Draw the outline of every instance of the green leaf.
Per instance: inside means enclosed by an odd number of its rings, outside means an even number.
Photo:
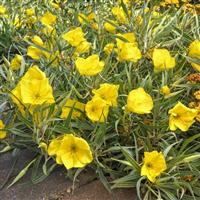
[[[104,174],[101,168],[97,168],[97,173],[100,180],[109,193],[112,193],[112,191],[109,183],[104,175]]]
[[[25,168],[21,170],[19,174],[15,177],[11,184],[9,184],[9,187],[8,185],[7,189],[11,187],[12,186],[22,178],[27,172],[30,167],[36,160],[37,159],[33,159]]]
[[[134,169],[139,172],[140,172],[140,168],[141,169],[139,165],[133,157],[128,150],[122,147],[121,148],[122,152],[125,157],[126,158],[129,163],[130,161],[131,166],[132,164],[133,169]]]

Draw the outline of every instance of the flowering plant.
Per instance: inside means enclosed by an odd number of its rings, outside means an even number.
[[[25,148],[35,152],[35,157],[12,182],[6,183],[9,187],[22,177],[28,169],[38,169],[37,175],[42,174],[39,180],[43,180],[54,170],[57,165],[61,165],[76,178],[81,169],[90,168],[96,171],[98,177],[109,191],[114,188],[135,187],[139,199],[200,199],[200,175],[200,146],[199,142],[200,114],[200,63],[199,4],[193,4],[189,1],[177,0],[173,1],[165,0],[159,1],[121,0],[117,1],[107,0],[92,1],[85,3],[81,1],[38,1],[32,1],[31,5],[25,1],[4,1],[0,6],[0,118],[0,153]],[[37,180],[33,178],[32,182],[37,184]]]

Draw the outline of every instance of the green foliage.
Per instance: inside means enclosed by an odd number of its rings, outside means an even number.
[[[173,200],[200,199],[200,164],[199,159],[200,143],[199,122],[195,123],[187,132],[175,131],[170,131],[168,123],[169,117],[168,112],[179,100],[186,105],[190,102],[195,100],[193,94],[199,87],[199,83],[189,83],[186,78],[190,74],[195,72],[190,63],[191,59],[187,54],[189,44],[200,36],[200,20],[199,16],[172,6],[168,8],[161,8],[157,17],[153,15],[153,8],[157,1],[145,1],[141,4],[132,3],[129,8],[122,0],[121,6],[128,19],[128,23],[117,26],[117,32],[123,33],[128,32],[134,32],[143,57],[137,63],[129,62],[118,62],[115,49],[108,57],[103,50],[106,44],[114,42],[117,36],[104,30],[103,23],[115,20],[110,8],[117,5],[116,1],[103,0],[99,1],[71,1],[67,3],[59,2],[61,9],[56,9],[47,1],[16,1],[10,0],[1,2],[8,10],[10,16],[3,18],[0,14],[0,118],[6,123],[7,138],[0,141],[0,153],[22,149],[29,149],[35,153],[34,159],[26,165],[13,180],[9,180],[0,187],[10,187],[23,177],[27,171],[31,169],[31,182],[35,184],[45,179],[56,167],[55,161],[40,144],[44,142],[48,145],[52,139],[72,132],[86,140],[92,148],[94,160],[90,167],[95,170],[97,175],[107,190],[111,192],[113,188],[136,188],[138,198],[143,200],[160,199]],[[34,115],[38,112],[37,119],[26,109],[23,115],[11,99],[11,91],[21,79],[29,67],[36,64],[46,74],[53,89],[54,96],[56,101],[55,105],[41,106]],[[74,105],[66,119],[60,118],[63,106],[68,98],[74,98],[86,104],[92,97],[92,89],[98,88],[101,83],[120,84],[118,106],[110,109],[108,118],[105,123],[94,123],[88,119],[84,112],[79,119],[73,119],[72,114],[75,109]],[[93,77],[82,76],[77,72],[74,62],[75,58],[74,53],[75,49],[62,39],[62,34],[77,26],[81,26],[87,39],[92,45],[92,50],[80,56],[86,57],[92,54],[98,54],[105,63],[105,67],[101,74]],[[147,115],[139,115],[126,112],[125,108],[127,95],[131,90],[142,86],[153,97],[154,107],[151,113]],[[144,152],[153,150],[162,151],[165,157],[168,169],[159,176],[154,184],[145,177],[141,177],[140,173],[143,161]],[[51,12],[58,17],[55,25],[56,36],[45,36],[42,31],[43,26],[39,21],[29,26],[25,21],[25,8],[35,8],[35,14],[38,18],[47,11]],[[149,54],[153,48],[167,48],[176,59],[176,67],[168,71],[166,70],[155,74]],[[59,54],[59,64],[54,64],[53,60],[46,60],[42,58],[38,60],[34,60],[27,56],[27,48],[30,44],[53,55],[57,50]],[[98,29],[94,29],[90,22],[86,22],[82,25],[77,19],[79,13],[88,14],[95,11]],[[31,42],[29,37],[37,35],[49,44],[53,44],[53,50],[37,46]],[[10,62],[16,53],[24,57],[19,71],[13,71],[10,67]],[[165,96],[159,92],[163,85],[170,85],[171,93]],[[21,25],[18,27],[12,24],[17,15],[20,19]],[[74,177],[74,183],[81,170],[71,170]],[[142,17],[143,21],[140,25],[137,20],[138,15]],[[191,61],[199,64],[198,58]],[[145,12],[146,7],[150,8],[150,12]]]

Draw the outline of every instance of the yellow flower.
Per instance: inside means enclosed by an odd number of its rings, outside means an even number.
[[[39,36],[35,35],[31,40],[33,43],[39,46],[43,46],[44,44],[42,40]]]
[[[85,59],[83,58],[78,57],[76,61],[75,62],[76,67],[78,71],[81,75],[92,76],[93,76],[99,73],[103,70],[104,64],[104,62],[103,61],[99,61],[99,56],[95,54],[93,55],[92,55]]]
[[[119,34],[121,33],[117,34],[117,38],[116,39],[118,48],[121,48],[121,45],[125,42],[134,43],[136,47],[137,45],[136,38],[134,33],[132,32],[128,32],[130,33]]]
[[[45,56],[49,63],[51,63],[51,66],[54,66],[52,65],[56,66],[59,62],[59,56],[60,54],[58,50],[56,52],[54,49],[53,53],[50,53],[46,51],[43,52]]]
[[[24,80],[22,79],[20,84],[21,92],[21,98],[23,103],[29,105],[41,105],[45,103],[46,104],[51,104],[55,102],[54,99],[52,90],[51,86],[50,86],[47,78],[39,81],[37,80]]]
[[[35,23],[37,22],[37,18],[34,16],[30,16],[25,19],[25,23],[30,27]]]
[[[27,16],[31,16],[35,15],[35,10],[33,8],[29,8],[25,10],[25,12]]]
[[[157,177],[163,172],[167,169],[167,167],[164,156],[162,152],[158,153],[157,151],[153,151],[151,152],[144,152],[144,163],[141,169],[141,176],[147,176],[147,177],[150,181],[154,183],[156,181],[156,177]]]
[[[164,0],[166,4],[179,4],[179,0]]]
[[[53,156],[56,155],[56,161],[56,163],[62,165],[60,164],[64,164],[63,163],[60,156],[57,155],[56,154],[59,149],[59,146],[60,148],[62,142],[62,138],[56,138],[52,140],[49,145],[47,151],[49,156]]]
[[[11,92],[11,97],[14,103],[16,103],[19,108],[19,109],[23,114],[23,107],[27,107],[31,113],[35,107],[36,106],[46,104],[46,105],[51,104],[53,104],[55,101],[53,96],[53,92],[51,87],[49,84],[48,78],[46,78],[46,75],[36,66],[34,66],[30,68],[29,69],[18,84],[17,85]]]
[[[84,34],[81,27],[78,27],[62,35],[62,38],[66,40],[70,45],[71,43],[71,45],[76,47],[77,46],[82,42],[86,40],[84,37]]]
[[[17,105],[19,110],[20,110],[21,113],[24,113],[25,104],[24,106],[21,95],[21,83],[19,82],[15,88],[11,91],[11,97],[13,102]],[[44,73],[36,66],[34,66],[30,68],[29,69],[23,77],[22,79],[27,80],[27,81],[30,80],[42,80],[46,78],[45,73]]]
[[[154,71],[158,71],[170,69],[175,67],[176,63],[175,62],[175,58],[171,56],[169,51],[166,49],[157,49],[155,48],[153,52],[153,56],[152,56],[154,67]]]
[[[5,14],[6,12],[6,8],[2,5],[0,5],[0,16]]]
[[[17,16],[16,15],[13,21],[13,25],[17,28],[21,27],[22,25],[22,20]]]
[[[0,120],[0,135],[0,139],[4,139],[6,136],[6,131],[1,130],[2,129],[6,128],[5,127],[5,126],[2,120]]]
[[[135,0],[123,0],[123,3],[125,4],[129,4],[133,1]],[[121,3],[122,1],[122,0],[118,0],[118,3]],[[137,1],[136,0],[136,2],[137,2]]]
[[[102,84],[100,84],[100,88],[96,90],[97,89],[93,89],[92,92],[95,95],[94,98],[97,97],[99,97],[104,100],[107,104],[107,105],[112,106],[117,106],[117,101],[119,85],[110,84],[106,83]]]
[[[137,24],[141,26],[143,23],[143,17],[140,15],[138,15],[136,19]]]
[[[173,108],[169,110],[170,117],[169,118],[169,124],[170,130],[174,131],[178,128],[182,131],[187,131],[190,127],[195,121],[194,118],[197,116],[198,112],[196,109],[191,109],[187,107],[183,104],[180,102],[178,102]]]
[[[66,134],[62,137],[64,138],[53,139],[49,145],[48,150],[48,154],[51,156],[56,156],[56,162],[59,164],[64,164],[64,165],[68,170],[72,168],[82,168],[86,166],[88,164],[92,162],[93,158],[91,150],[87,141],[82,138],[77,137],[71,134]]]
[[[80,54],[83,53],[89,52],[89,51],[91,47],[91,43],[87,42],[88,41],[84,41],[82,42],[76,47],[75,52],[76,53]]]
[[[94,122],[105,122],[107,118],[109,110],[109,107],[104,100],[98,97],[93,97],[91,101],[87,102],[86,106],[85,107],[86,114],[88,118]]]
[[[48,26],[52,26],[56,23],[56,19],[57,17],[51,13],[50,12],[46,12],[41,18],[40,21],[43,25]]]
[[[114,43],[109,43],[104,47],[103,51],[108,55],[110,55],[114,48]]]
[[[45,35],[50,36],[54,36],[56,34],[56,30],[51,26],[45,26],[42,31]]]
[[[129,110],[128,111],[139,114],[146,114],[150,113],[153,107],[153,101],[151,96],[147,93],[146,93],[144,89],[140,87],[140,88],[132,90],[128,95],[127,102],[127,106],[125,107]]]
[[[120,48],[119,46],[117,50],[118,56],[118,60],[121,62],[125,61],[136,62],[134,63],[138,62],[138,60],[142,58],[142,55],[140,50],[136,45],[135,47],[135,43],[126,43],[124,42],[120,44]]]
[[[127,20],[126,15],[123,9],[119,7],[114,7],[113,6],[112,11],[113,14],[120,23],[127,23]]]
[[[54,2],[50,2],[51,6],[56,9],[59,9],[60,7],[60,5],[59,4]]]
[[[43,55],[44,57],[44,52],[36,47],[32,46],[29,46],[27,50],[27,55],[33,59],[35,60],[39,60]]]
[[[96,17],[95,13],[94,12],[90,13],[87,17],[85,14],[81,13],[78,15],[78,19],[80,23],[84,23],[86,21],[90,23],[93,22],[93,21]]]
[[[45,73],[40,70],[37,65],[33,65],[35,66],[30,67],[23,77],[22,78],[23,80],[27,79],[25,80],[41,80],[46,79],[46,77]]]
[[[200,59],[200,41],[198,40],[193,41],[190,45],[189,48],[188,56],[190,56],[192,58],[196,59]],[[200,64],[199,64],[192,62],[191,63],[192,67],[198,71],[200,72]]]
[[[21,66],[23,59],[23,57],[21,55],[17,54],[15,56],[11,61],[11,62],[10,66],[12,70],[18,70]]]
[[[73,108],[72,115],[71,114],[72,119],[75,119],[81,116],[82,112],[83,113],[85,109],[85,104],[82,103],[76,100],[68,99],[65,104],[63,108],[62,107],[62,111],[61,118],[67,118],[72,108]]]
[[[116,31],[117,25],[115,21],[110,21],[113,23],[107,22],[105,22],[104,25],[105,30],[111,33],[115,33]]]
[[[80,23],[85,24],[85,22],[86,22],[90,23],[93,28],[97,30],[98,29],[98,25],[95,21],[96,16],[94,12],[90,13],[90,14],[86,16],[85,14],[81,13],[78,15],[78,19]]]
[[[167,95],[171,94],[170,93],[170,88],[166,85],[165,85],[160,89],[162,90],[160,90],[162,94]]]

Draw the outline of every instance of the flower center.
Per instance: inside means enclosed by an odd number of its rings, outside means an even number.
[[[75,144],[72,144],[71,147],[71,151],[73,152],[77,151],[75,150],[77,149]]]
[[[94,108],[93,106],[91,109],[92,112],[95,112],[96,110],[95,106]]]
[[[148,163],[146,164],[147,168],[152,168],[152,164],[150,163]]]
[[[36,92],[35,97],[37,100],[40,96],[40,94],[38,93],[37,94]]]

